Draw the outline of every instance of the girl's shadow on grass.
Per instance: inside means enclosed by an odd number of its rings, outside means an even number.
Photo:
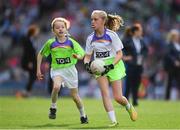
[[[73,124],[62,124],[56,125],[58,124],[52,124],[48,123],[48,124],[37,125],[31,126],[33,125],[29,126],[31,125],[27,125],[24,127],[33,128],[47,128],[45,127],[49,128],[50,126],[50,128],[59,127],[67,127]]]
[[[34,125],[35,126],[29,125],[24,125],[24,127],[33,128],[37,129],[40,128],[60,128],[75,129],[108,129],[108,127],[102,126],[94,127],[90,126],[89,127],[87,123],[87,125],[85,124],[82,125],[82,127],[75,127],[73,126],[77,124],[52,124],[48,123],[48,124]]]
[[[72,129],[111,129],[109,127],[101,126],[95,127],[89,126],[91,127],[86,126],[88,127],[81,127],[83,128],[75,127],[69,128]],[[115,126],[114,128],[116,128]]]

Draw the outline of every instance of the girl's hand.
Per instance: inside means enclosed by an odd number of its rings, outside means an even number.
[[[101,75],[102,76],[106,74],[111,70],[114,69],[114,64],[109,64],[111,65],[106,65],[104,66],[105,70]]]
[[[73,58],[78,59],[82,59],[79,55],[75,54],[72,54]]]
[[[36,75],[38,80],[42,80],[44,76],[44,75],[41,74],[41,72],[37,72],[37,74]]]
[[[87,63],[84,64],[85,68],[89,74],[93,74],[90,67],[91,63],[91,62]]]

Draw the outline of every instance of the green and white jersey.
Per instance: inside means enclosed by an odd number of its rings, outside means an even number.
[[[101,37],[97,37],[94,32],[89,35],[86,42],[86,53],[90,55],[93,54],[94,54],[94,59],[100,59],[104,61],[106,65],[112,64],[115,58],[117,51],[119,51],[123,49],[123,45],[120,39],[116,33],[108,29],[105,29],[104,35]],[[109,71],[106,75],[108,78],[108,79],[110,82],[115,81],[121,79],[126,76],[125,68],[124,64],[122,60],[120,60],[114,67],[114,69]],[[97,78],[101,75],[97,75],[95,77]]]
[[[52,38],[47,41],[44,45],[40,51],[41,54],[46,57],[50,55],[51,54],[52,61],[51,62],[51,68],[54,69],[63,68],[71,66],[76,64],[77,63],[77,59],[73,58],[72,54],[77,54],[83,57],[85,53],[81,46],[80,46],[78,42],[77,42],[73,39],[68,37],[66,41],[63,43],[58,42],[56,38]]]

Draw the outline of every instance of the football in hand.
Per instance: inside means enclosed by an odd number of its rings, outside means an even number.
[[[96,60],[93,60],[90,66],[90,68],[93,74],[97,75],[101,75],[103,71],[104,72],[105,71],[104,64],[105,66],[105,62],[104,61],[99,59],[94,59]]]

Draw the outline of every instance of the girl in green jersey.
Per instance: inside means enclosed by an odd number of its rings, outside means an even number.
[[[37,57],[37,77],[39,80],[43,79],[43,75],[41,72],[40,65],[41,67],[42,58],[51,55],[52,60],[51,63],[51,70],[50,74],[53,81],[53,88],[51,96],[52,100],[52,103],[50,109],[49,118],[51,119],[55,119],[56,117],[56,112],[57,108],[56,104],[58,97],[58,92],[60,91],[61,85],[62,83],[70,89],[70,93],[80,113],[80,117],[81,123],[88,123],[88,119],[86,114],[85,113],[83,104],[81,99],[78,93],[78,76],[77,71],[75,67],[75,63],[76,64],[78,59],[83,59],[84,55],[84,51],[79,44],[79,43],[74,40],[66,35],[68,34],[68,30],[70,27],[70,22],[64,18],[59,17],[54,19],[51,24],[52,30],[56,38],[52,38],[47,41],[42,48],[39,53]]]

